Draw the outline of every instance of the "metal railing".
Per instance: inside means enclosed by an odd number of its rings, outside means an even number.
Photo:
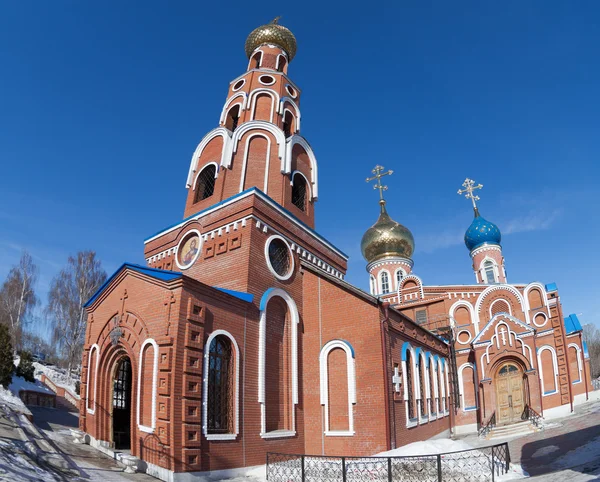
[[[510,463],[510,454],[507,442],[492,446],[434,455],[389,457],[345,457],[267,453],[267,481],[272,482],[358,482],[369,481],[392,482],[447,482],[494,481],[495,478],[508,472]]]
[[[539,429],[543,430],[544,426],[543,425],[543,417],[528,405],[525,405],[525,408],[521,416],[521,420],[528,420]]]
[[[495,410],[489,419],[488,422],[481,427],[478,433],[479,437],[486,437],[496,425],[496,415]]]

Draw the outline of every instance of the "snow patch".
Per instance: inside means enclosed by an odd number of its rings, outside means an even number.
[[[419,442],[415,442],[392,450],[375,454],[378,456],[392,457],[401,456],[413,456],[436,455],[442,453],[454,452],[473,449],[473,447],[464,441],[460,440],[444,439],[438,439],[434,440],[431,440]]]
[[[552,465],[557,468],[567,468],[588,463],[598,461],[598,455],[600,452],[600,437],[596,437],[587,443],[568,452],[556,460]]]
[[[0,385],[0,405],[6,405],[13,411],[26,414],[31,416],[31,412],[27,408],[22,400],[11,391],[7,389]]]
[[[31,463],[18,453],[21,451],[17,445],[0,439],[0,480],[9,480],[12,482],[28,482],[40,480],[46,482],[59,480],[51,473]]]

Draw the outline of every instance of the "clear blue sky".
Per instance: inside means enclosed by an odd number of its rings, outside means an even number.
[[[217,125],[229,82],[245,70],[244,42],[249,31],[279,14],[298,39],[298,53],[288,73],[302,89],[303,134],[312,145],[319,161],[320,198],[317,204],[317,229],[351,256],[347,280],[366,289],[368,279],[359,246],[362,233],[377,219],[377,193],[363,181],[377,162],[396,171],[387,181],[389,214],[412,230],[416,241],[415,268],[426,284],[472,283],[474,278],[462,235],[473,217],[469,202],[455,193],[467,175],[484,184],[480,212],[501,227],[509,282],[557,282],[566,312],[582,313],[582,321],[600,325],[598,227],[600,163],[600,2],[448,1],[356,4],[349,2],[210,2],[104,1],[4,2],[0,18],[1,93],[0,98],[0,280],[25,247],[33,254],[40,267],[39,293],[44,303],[50,281],[72,252],[95,249],[110,273],[124,261],[143,263],[143,238],[182,218],[186,191],[184,187],[191,154],[205,133]]]

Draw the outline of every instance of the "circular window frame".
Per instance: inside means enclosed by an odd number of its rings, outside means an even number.
[[[532,318],[532,321],[535,326],[539,328],[544,327],[547,323],[549,318],[547,314],[543,312],[538,312],[534,314]],[[536,323],[536,317],[539,315],[543,315],[544,317],[544,322],[541,324]]]
[[[459,343],[465,345],[470,343],[472,339],[472,335],[470,331],[468,330],[462,330],[457,333],[456,339],[458,342]],[[466,342],[465,340],[464,342],[460,340],[460,336],[462,333],[466,333],[468,334],[468,338]]]
[[[265,74],[260,76],[259,75],[258,81],[263,85],[270,86],[275,84],[276,82],[276,80],[274,76]],[[262,80],[265,78],[269,78],[272,79],[272,82],[268,83]]]
[[[186,270],[190,268],[194,265],[198,258],[202,250],[203,244],[203,238],[200,232],[196,229],[191,229],[184,234],[181,238],[177,245],[177,248],[175,254],[175,262],[179,269]],[[179,259],[179,252],[182,245],[189,237],[194,234],[198,235],[199,243],[198,251],[192,261],[188,265],[184,265],[180,264]]]
[[[295,263],[293,253],[290,247],[288,242],[281,236],[277,235],[273,235],[268,238],[265,244],[264,252],[267,266],[270,272],[278,279],[282,281],[288,280],[292,275],[294,271],[295,267]],[[285,245],[287,247],[290,258],[290,267],[287,275],[282,276],[276,272],[271,263],[269,255],[269,247],[271,243],[277,239],[281,240]]]
[[[232,87],[232,91],[235,92],[236,92],[243,88],[246,83],[246,79],[239,79]],[[241,83],[241,85],[240,86],[236,88],[235,86]]]
[[[286,90],[289,95],[294,99],[296,99],[298,95],[298,94],[295,88],[289,84],[286,84],[285,87]]]

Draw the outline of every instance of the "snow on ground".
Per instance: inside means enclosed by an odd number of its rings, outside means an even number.
[[[39,380],[35,380],[35,382],[30,382],[21,377],[19,377],[13,374],[12,382],[9,386],[10,391],[12,391],[17,397],[20,390],[24,390],[44,393],[49,394],[54,394],[54,392],[47,387],[42,384]]]
[[[399,456],[413,456],[434,455],[443,453],[454,452],[474,449],[469,444],[461,440],[443,439],[431,440],[411,443],[393,450],[376,454],[378,456],[394,457]]]
[[[31,412],[27,408],[21,399],[17,396],[11,391],[7,389],[0,385],[0,405],[5,404],[7,405],[14,411],[31,415]]]
[[[69,376],[66,372],[61,371],[55,367],[47,366],[37,362],[33,363],[36,372],[36,376],[38,376],[39,372],[43,373],[54,383],[58,386],[68,389],[71,393],[73,395],[79,398],[79,397],[76,393],[75,385],[77,380]]]
[[[591,440],[587,443],[572,450],[559,457],[553,462],[552,467],[558,469],[574,467],[575,466],[589,463],[598,462],[600,451],[600,436]]]
[[[0,440],[0,480],[9,480],[12,482],[30,482],[34,480],[42,480],[46,482],[60,480],[51,473],[31,463],[25,458],[19,454],[20,450],[16,445],[4,440]]]

